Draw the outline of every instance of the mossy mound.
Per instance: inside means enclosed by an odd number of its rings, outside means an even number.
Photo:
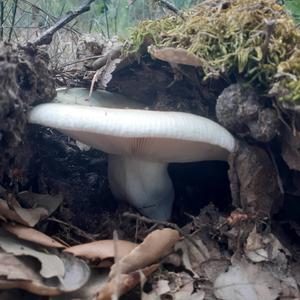
[[[170,47],[184,49],[198,57],[204,79],[216,78],[222,78],[232,84],[241,79],[262,90],[263,93],[268,93],[275,83],[280,87],[280,95],[276,94],[280,100],[287,100],[300,101],[298,93],[300,89],[300,57],[299,53],[300,39],[300,32],[291,16],[274,0],[234,0],[223,2],[212,0],[203,3],[191,10],[185,12],[180,16],[169,16],[155,21],[143,21],[132,31],[126,52],[138,52],[150,45],[160,48]]]

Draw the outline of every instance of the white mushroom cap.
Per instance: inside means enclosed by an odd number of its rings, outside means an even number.
[[[117,93],[113,93],[103,90],[94,90],[89,97],[90,92],[89,89],[79,87],[75,88],[62,87],[57,89],[57,96],[53,102],[67,104],[74,104],[88,106],[93,106],[115,108],[122,108],[126,107],[131,108],[143,108],[142,104]]]
[[[130,109],[120,109],[53,103],[37,105],[29,114],[29,122],[55,128],[80,141],[108,153],[136,157],[148,160],[164,162],[186,162],[206,160],[226,160],[228,153],[234,150],[235,142],[234,138],[227,130],[211,120],[192,114],[177,112],[166,112]]]

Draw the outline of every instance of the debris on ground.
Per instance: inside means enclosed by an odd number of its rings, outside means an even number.
[[[300,78],[299,55],[300,30],[288,12],[276,0],[232,0],[228,1],[206,0],[202,4],[179,14],[168,15],[160,19],[145,21],[133,29],[126,43],[91,35],[82,36],[71,64],[62,56],[60,61],[50,61],[48,55],[41,49],[32,45],[15,47],[3,42],[0,47],[1,108],[0,143],[2,154],[0,161],[0,299],[60,300],[75,299],[87,300],[128,299],[157,300],[212,299],[248,300],[259,299],[300,299],[300,208],[299,95]],[[52,102],[56,96],[55,84],[60,85],[86,87],[93,93],[93,87],[121,94],[138,102],[147,109],[191,112],[214,120],[229,130],[237,140],[237,146],[227,163],[211,163],[171,165],[169,171],[174,184],[176,197],[171,221],[157,221],[140,216],[134,209],[116,201],[110,191],[107,178],[107,155],[78,143],[52,129],[26,125],[26,118],[29,107],[42,102]]]

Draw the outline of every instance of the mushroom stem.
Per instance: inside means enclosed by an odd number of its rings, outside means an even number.
[[[108,166],[108,177],[111,190],[114,196],[119,199],[128,201],[140,211],[144,215],[153,219],[161,220],[165,220],[170,218],[174,196],[174,192],[173,185],[167,170],[167,163],[149,161],[126,156],[114,155],[109,155]]]

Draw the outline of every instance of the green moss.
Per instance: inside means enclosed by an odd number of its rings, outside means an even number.
[[[286,92],[281,98],[300,101],[299,97],[294,94],[299,92],[300,70],[300,59],[292,58],[300,44],[300,31],[296,26],[291,16],[274,0],[233,0],[228,7],[221,7],[217,0],[211,0],[201,4],[192,10],[184,12],[184,18],[177,16],[168,16],[158,20],[141,22],[132,32],[126,52],[137,52],[142,45],[154,45],[158,47],[180,47],[198,56],[203,65],[204,79],[219,76],[225,77],[226,80],[233,81],[241,77],[255,86],[268,90],[278,80]],[[292,72],[293,76],[286,75],[277,76],[284,63],[289,64],[289,68],[285,68],[286,73]]]

